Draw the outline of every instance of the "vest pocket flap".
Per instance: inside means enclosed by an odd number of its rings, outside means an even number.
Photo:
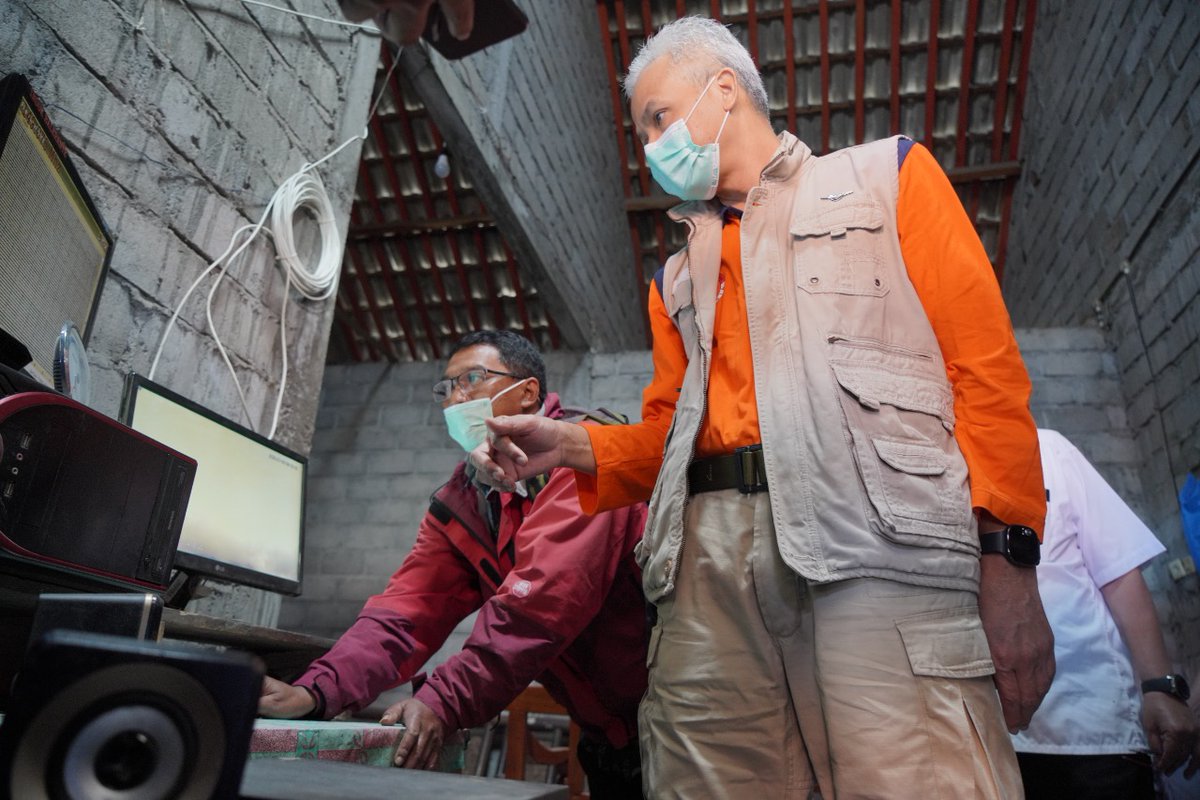
[[[910,411],[921,412],[939,417],[948,431],[952,432],[955,423],[952,392],[949,388],[917,373],[906,363],[898,363],[894,366],[884,361],[865,361],[850,359],[831,358],[829,362],[840,385],[857,398],[861,405],[876,411],[882,403]],[[901,362],[911,359],[896,357]]]
[[[794,236],[804,237],[829,235],[838,236],[851,229],[876,230],[883,227],[885,219],[884,210],[878,202],[871,200],[861,200],[857,202],[848,202],[849,198],[838,202],[824,201],[831,206],[811,215],[798,214],[792,221],[790,231]]]
[[[982,677],[994,673],[994,668],[987,642],[976,607],[970,606],[920,614],[897,620],[896,624],[907,652],[914,675],[957,679]]]
[[[946,454],[936,445],[931,442],[927,442],[880,437],[873,437],[872,442],[877,453],[882,461],[898,471],[913,475],[934,476],[943,474],[949,466],[949,460]]]

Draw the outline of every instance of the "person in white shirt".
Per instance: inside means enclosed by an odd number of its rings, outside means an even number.
[[[1171,773],[1189,761],[1187,775],[1200,771],[1200,752],[1196,723],[1187,704],[1187,683],[1172,670],[1151,596],[1139,568],[1165,549],[1070,441],[1055,431],[1038,430],[1048,501],[1041,562],[1037,569],[1039,590],[1055,637],[1056,677],[1028,729],[1013,736],[1028,800],[1071,798],[1135,800],[1155,797],[1153,769]]]

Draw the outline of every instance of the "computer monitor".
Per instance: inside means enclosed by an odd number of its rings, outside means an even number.
[[[47,386],[52,384],[56,343],[65,323],[74,323],[86,345],[111,255],[113,239],[73,165],[64,144],[26,78],[13,73],[0,80],[0,327],[28,348],[33,359],[30,367]]]
[[[292,595],[299,594],[301,585],[305,502],[306,458],[137,374],[130,374],[126,381],[120,421],[142,433],[196,459],[197,470],[180,537],[175,566],[182,571]]]

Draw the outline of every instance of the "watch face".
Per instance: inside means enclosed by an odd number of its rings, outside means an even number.
[[[1012,525],[1008,527],[1008,553],[1011,559],[1019,564],[1034,566],[1040,563],[1040,543],[1036,533],[1033,529],[1023,526]]]
[[[1186,702],[1190,697],[1190,688],[1185,678],[1180,675],[1173,675],[1169,676],[1172,684],[1172,693]]]

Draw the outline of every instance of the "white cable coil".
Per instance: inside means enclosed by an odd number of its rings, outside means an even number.
[[[306,164],[278,187],[256,225],[240,227],[234,234],[227,249],[205,269],[190,286],[177,306],[164,331],[148,376],[153,379],[170,331],[191,294],[207,275],[224,264],[224,268],[212,284],[206,301],[206,318],[215,343],[233,378],[249,427],[256,428],[245,394],[229,356],[219,337],[212,313],[213,299],[221,280],[262,229],[268,217],[273,221],[270,230],[286,278],[284,298],[280,314],[282,372],[271,426],[267,436],[273,438],[277,427],[287,380],[288,361],[286,327],[286,313],[289,290],[293,284],[304,297],[316,301],[327,299],[334,294],[339,276],[343,244],[338,231],[331,202],[318,175],[310,171],[362,137],[355,136],[315,163]],[[316,218],[321,236],[320,255],[313,269],[303,262],[295,247],[295,215],[306,209]],[[248,229],[250,234],[238,245],[239,239]]]
[[[273,209],[271,229],[278,258],[298,291],[309,300],[324,300],[332,295],[336,287],[342,255],[342,243],[338,233],[332,205],[319,175],[302,171],[295,174],[279,187]],[[311,212],[319,226],[321,237],[320,255],[315,266],[311,269],[305,264],[296,251],[294,239],[295,215],[305,209]]]
[[[267,437],[273,439],[278,425],[287,381],[288,366],[286,312],[292,285],[307,299],[317,301],[328,299],[336,292],[344,245],[337,228],[332,204],[321,180],[314,170],[352,144],[369,138],[365,127],[362,134],[352,137],[315,162],[304,165],[277,188],[256,224],[242,226],[235,231],[227,248],[191,284],[177,305],[164,330],[148,374],[153,379],[169,334],[191,294],[212,271],[224,265],[209,291],[206,304],[206,319],[214,341],[233,379],[249,428],[256,429],[243,388],[228,354],[219,337],[212,314],[213,299],[220,282],[262,230],[269,215],[273,221],[269,232],[274,240],[277,257],[285,274],[285,289],[280,313],[281,375],[272,421]],[[314,268],[309,268],[300,257],[295,246],[295,215],[306,210],[316,219],[321,237],[320,255]],[[393,72],[399,63],[398,50],[367,115],[368,121],[374,116]],[[239,238],[248,231],[248,235],[239,243]]]

